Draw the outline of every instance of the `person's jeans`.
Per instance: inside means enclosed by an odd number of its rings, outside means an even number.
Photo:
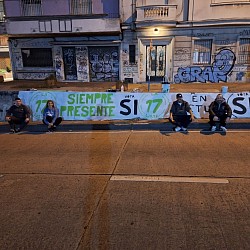
[[[62,118],[61,117],[57,117],[59,118],[56,118],[55,123],[54,121],[53,126],[57,126],[62,122]],[[47,120],[50,124],[52,122],[53,118],[50,116],[46,116],[46,122]],[[44,120],[43,119],[43,123],[46,125],[47,125]]]
[[[225,127],[226,125],[226,120],[228,116],[227,115],[219,116],[218,115],[219,120],[217,121],[215,121],[213,120],[214,116],[210,115],[209,118],[209,124],[212,126],[210,127],[215,126],[216,126],[216,123],[219,123],[219,126],[221,126]]]
[[[26,122],[25,119],[27,118],[18,118],[14,116],[11,116],[11,120],[9,121],[8,122],[10,126],[11,129],[16,129],[16,125],[19,125],[20,130],[24,129],[27,125],[29,122],[30,121]]]
[[[187,128],[189,124],[190,124],[192,120],[191,121],[191,116],[189,115],[173,115],[174,122],[171,120],[169,121],[173,124],[177,126]]]

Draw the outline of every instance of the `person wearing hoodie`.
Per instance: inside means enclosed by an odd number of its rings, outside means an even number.
[[[17,133],[19,132],[26,127],[30,120],[30,112],[29,108],[25,105],[23,104],[21,99],[17,97],[15,100],[14,105],[13,105],[8,109],[6,113],[6,117],[5,117],[8,122],[10,126],[10,132],[13,133]]]
[[[46,104],[46,106],[43,112],[43,123],[48,126],[48,131],[51,132],[55,131],[57,126],[62,122],[62,118],[60,117],[59,116],[59,112],[58,108],[57,108],[52,100],[48,100]]]
[[[212,131],[216,131],[216,123],[219,123],[219,127],[222,131],[226,132],[227,131],[226,124],[230,119],[232,115],[232,111],[230,106],[226,103],[225,99],[224,99],[222,94],[218,94],[216,97],[216,99],[210,104],[209,109],[209,122],[211,127],[210,130]]]

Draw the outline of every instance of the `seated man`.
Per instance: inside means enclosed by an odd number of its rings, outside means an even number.
[[[226,126],[226,121],[227,123],[230,119],[232,114],[232,111],[230,107],[225,101],[225,100],[222,95],[223,94],[218,94],[215,100],[215,101],[212,102],[209,107],[209,122],[211,126],[210,130],[213,131],[217,130],[216,129],[216,122],[218,122],[221,130],[226,131],[227,131]]]
[[[182,93],[181,95],[180,93],[176,95],[176,101],[174,101],[170,110],[170,115],[169,119],[171,123],[172,123],[177,126],[173,129],[176,131],[187,131],[187,128],[191,121],[194,120],[194,116],[188,102],[184,101],[183,98]]]
[[[22,102],[20,98],[15,98],[15,103],[7,110],[6,115],[6,120],[10,125],[10,131],[11,133],[15,133],[19,132],[29,123],[30,117],[30,113],[29,109],[26,105],[22,104]]]

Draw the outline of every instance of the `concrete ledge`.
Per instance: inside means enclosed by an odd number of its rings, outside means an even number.
[[[166,119],[162,119],[157,121],[139,120],[123,120],[101,121],[63,121],[61,125],[59,126],[57,131],[63,131],[61,132],[72,131],[82,131],[105,130],[121,130],[119,131],[126,130],[128,131],[133,130],[148,130],[171,131],[174,126]],[[227,127],[230,131],[230,129],[250,129],[250,119],[235,119],[228,123]],[[200,119],[191,123],[188,130],[209,130],[208,119]],[[39,132],[43,133],[47,131],[47,127],[40,122],[31,122],[25,129],[25,131],[30,132]],[[5,122],[0,122],[0,133],[8,133],[9,129],[9,125]]]

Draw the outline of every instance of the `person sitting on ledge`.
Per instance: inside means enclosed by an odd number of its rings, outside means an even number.
[[[230,119],[232,115],[232,111],[230,106],[226,103],[225,99],[224,99],[222,94],[218,94],[216,97],[216,98],[209,106],[209,122],[211,127],[210,130],[212,131],[216,131],[216,121],[217,123],[218,121],[220,130],[224,131],[225,132],[227,131],[226,124]]]
[[[49,132],[53,132],[55,131],[57,126],[62,122],[62,118],[60,117],[59,116],[59,112],[58,108],[57,108],[52,100],[48,100],[46,104],[46,106],[43,112],[43,123],[48,126],[48,130]]]
[[[194,120],[194,116],[192,111],[188,102],[184,101],[183,98],[182,94],[178,93],[176,96],[176,98],[177,100],[173,102],[173,103],[170,110],[170,115],[169,119],[171,123],[172,123],[176,126],[173,130],[177,132],[180,131],[187,131],[187,128],[191,121]]]
[[[6,113],[6,117],[5,117],[8,122],[10,126],[10,132],[13,133],[17,133],[19,132],[26,127],[30,120],[30,111],[28,107],[26,105],[22,104],[22,100],[21,99],[17,97],[15,100],[14,104],[8,109]]]

